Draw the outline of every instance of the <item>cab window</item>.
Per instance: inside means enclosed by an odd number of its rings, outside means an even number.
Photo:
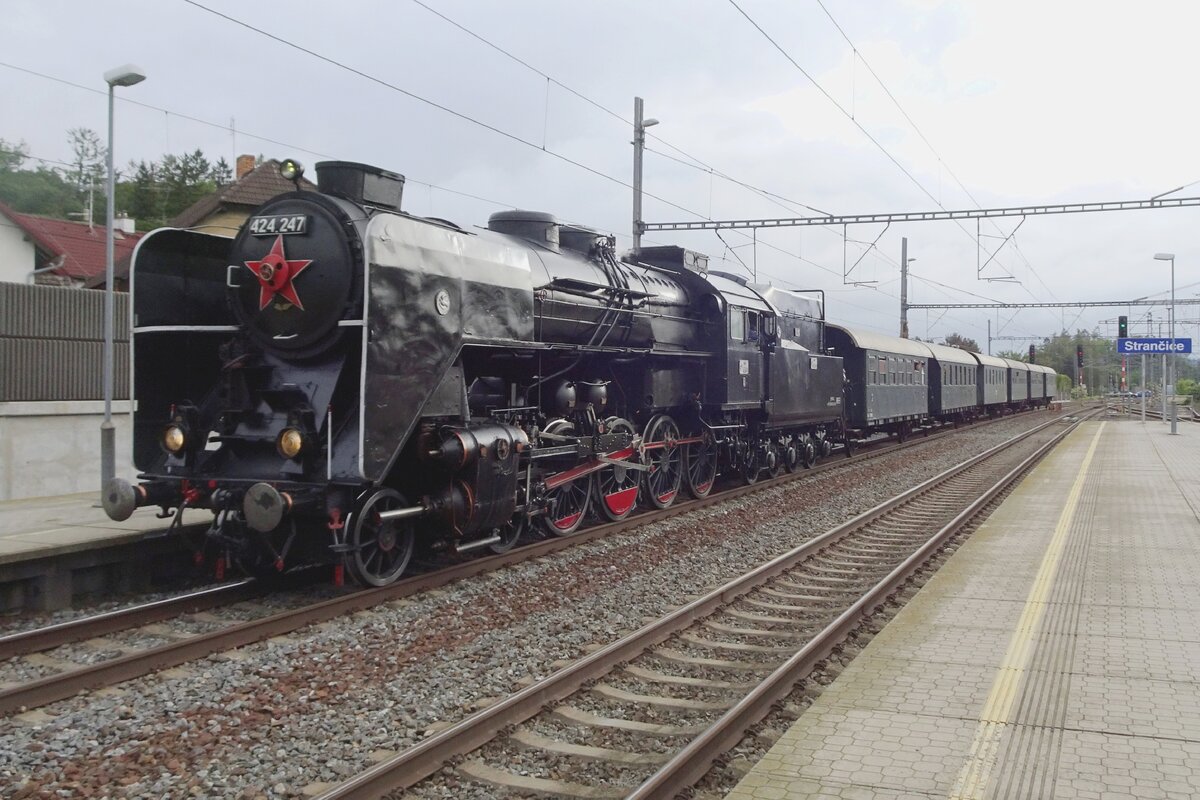
[[[745,313],[743,310],[734,308],[729,310],[730,328],[730,338],[732,341],[741,342],[745,340]]]

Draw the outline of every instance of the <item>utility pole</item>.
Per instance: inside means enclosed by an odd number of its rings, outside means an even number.
[[[992,356],[992,347],[991,321],[989,318],[987,321],[987,355]]]
[[[905,339],[909,338],[908,312],[908,266],[909,260],[907,256],[907,238],[902,236],[901,245],[901,271],[900,294],[900,337]]]
[[[659,123],[657,119],[643,119],[643,99],[635,96],[634,103],[634,139],[632,143],[634,147],[633,186],[633,214],[632,227],[633,249],[635,257],[640,253],[641,245],[641,237],[645,228],[645,224],[642,218],[642,187],[643,155],[645,144],[645,129]]]

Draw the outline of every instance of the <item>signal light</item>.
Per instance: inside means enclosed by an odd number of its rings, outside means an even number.
[[[1122,315],[1118,319],[1118,334],[1119,338],[1128,338],[1128,316]]]
[[[1035,345],[1031,344],[1029,346],[1029,354],[1028,363],[1032,364],[1036,363],[1036,349]]]
[[[1077,345],[1076,353],[1077,357],[1077,364],[1080,368],[1084,366],[1084,349],[1082,344]]]

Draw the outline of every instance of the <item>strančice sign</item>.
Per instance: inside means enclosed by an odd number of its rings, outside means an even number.
[[[1173,339],[1167,338],[1117,338],[1117,353],[1124,355],[1155,355],[1176,353],[1187,354],[1192,353],[1192,340],[1188,338],[1178,338]]]

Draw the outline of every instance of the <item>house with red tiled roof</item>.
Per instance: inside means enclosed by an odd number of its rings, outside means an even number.
[[[97,280],[103,286],[106,263],[105,230],[104,226],[21,213],[0,202],[0,282],[51,285],[79,288]],[[129,260],[141,234],[134,232],[133,220],[123,218],[116,221],[114,245],[114,262],[119,265]]]
[[[236,159],[236,180],[199,200],[172,220],[169,227],[193,229],[215,234],[233,237],[255,208],[277,195],[296,190],[296,186],[279,174],[280,162],[274,159],[267,160],[255,167],[254,156],[242,155]],[[316,185],[302,177],[299,182],[301,189],[316,191]]]

